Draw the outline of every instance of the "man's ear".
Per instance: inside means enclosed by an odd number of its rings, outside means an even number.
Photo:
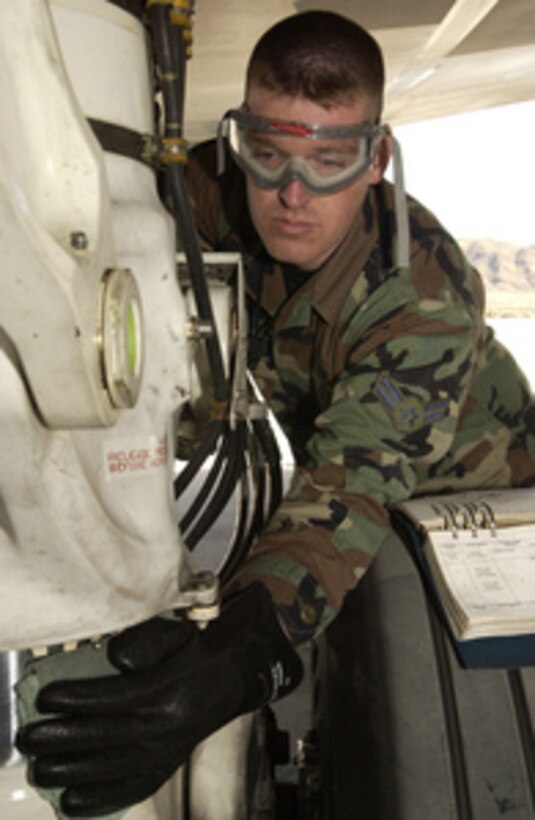
[[[382,138],[374,160],[370,169],[371,176],[370,181],[371,184],[375,184],[381,181],[390,161],[393,151],[392,138],[389,126],[386,126],[387,130],[387,134]]]

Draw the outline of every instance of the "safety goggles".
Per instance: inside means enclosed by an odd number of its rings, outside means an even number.
[[[218,131],[218,156],[219,172],[224,171],[224,137],[227,141],[231,152],[239,167],[261,187],[274,189],[283,187],[292,180],[297,179],[314,194],[324,195],[333,193],[349,185],[365,173],[374,161],[381,139],[388,133],[384,126],[372,123],[341,126],[310,125],[305,123],[273,119],[255,116],[242,109],[236,109],[228,112],[220,123]],[[294,154],[287,150],[289,144],[285,141],[281,146],[281,138],[296,138],[309,140],[312,147],[304,154]]]

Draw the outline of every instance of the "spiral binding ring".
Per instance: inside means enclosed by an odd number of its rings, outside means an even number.
[[[451,502],[436,503],[432,505],[434,512],[442,517],[444,530],[451,530],[453,537],[457,538],[460,530],[470,530],[475,538],[481,529],[489,529],[493,537],[497,536],[495,516],[492,508],[488,502],[482,500],[478,503],[470,502],[463,505],[458,505]]]

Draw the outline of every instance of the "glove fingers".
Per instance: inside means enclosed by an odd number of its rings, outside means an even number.
[[[146,702],[150,703],[158,699],[158,690],[162,683],[161,677],[156,679],[147,673],[140,672],[134,678],[128,675],[115,675],[98,678],[86,678],[55,681],[47,685],[39,692],[36,703],[38,710],[45,714],[50,713],[67,714],[82,711],[87,715],[125,712]]]
[[[149,753],[143,754],[138,746],[134,754],[130,754],[128,749],[122,748],[99,753],[98,757],[84,755],[52,756],[43,755],[34,760],[30,767],[30,779],[33,784],[43,788],[50,788],[76,786],[92,783],[105,783],[133,777],[136,772],[142,772],[146,765],[151,762]]]
[[[180,649],[197,635],[197,629],[191,621],[160,618],[156,618],[127,629],[111,640],[108,647],[108,658],[120,671],[133,671],[151,668]]]
[[[30,756],[46,754],[53,755],[58,752],[62,753],[97,750],[110,747],[115,748],[123,747],[148,741],[154,737],[161,737],[164,733],[162,726],[150,718],[116,715],[113,720],[103,717],[81,718],[69,720],[55,719],[33,723],[20,729],[17,738],[17,746],[22,753]]]

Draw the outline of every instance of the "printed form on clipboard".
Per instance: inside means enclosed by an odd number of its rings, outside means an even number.
[[[535,488],[479,490],[417,498],[398,504],[391,510],[395,528],[412,550],[431,586],[461,657],[469,665],[509,666],[535,664]]]

